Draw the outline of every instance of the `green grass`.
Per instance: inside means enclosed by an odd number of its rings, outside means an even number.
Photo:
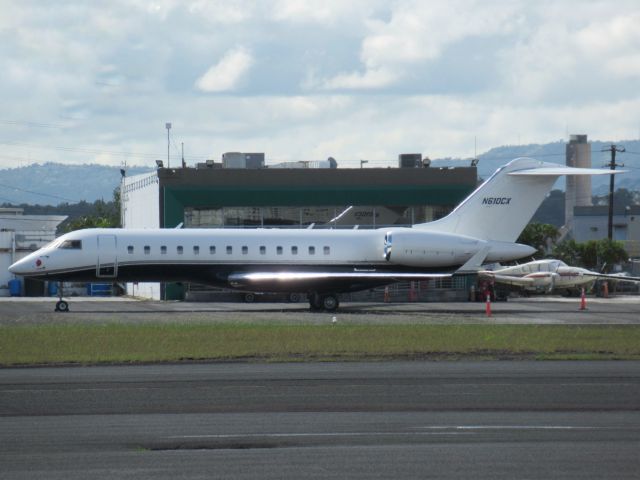
[[[76,363],[85,364],[108,363],[171,362],[190,360],[235,361],[284,361],[382,359],[514,358],[561,359],[640,359],[640,326],[490,325],[294,325],[268,324],[229,325],[221,324],[141,324],[108,323],[101,325],[82,325],[0,326],[0,365],[14,365]]]

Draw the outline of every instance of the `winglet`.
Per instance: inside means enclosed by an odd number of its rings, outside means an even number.
[[[470,259],[455,272],[456,274],[461,273],[474,273],[480,270],[482,265],[488,254],[491,248],[489,245],[487,245],[474,254]]]

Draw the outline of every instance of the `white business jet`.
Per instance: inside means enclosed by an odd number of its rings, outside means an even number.
[[[569,266],[562,261],[555,259],[546,259],[529,262],[524,264],[491,270],[478,271],[479,278],[503,284],[521,287],[527,291],[550,292],[554,290],[565,290],[569,291],[589,285],[598,279],[606,279],[617,281],[640,282],[640,277],[624,276],[598,273],[584,268]]]
[[[307,293],[311,309],[333,311],[338,307],[338,293],[367,289],[400,281],[447,277],[467,271],[477,271],[483,262],[506,262],[530,256],[536,249],[515,241],[559,176],[609,174],[610,170],[572,168],[520,157],[500,168],[446,217],[429,223],[415,225],[411,228],[391,227],[370,230],[254,229],[88,229],[68,233],[10,266],[9,270],[14,274],[48,281],[185,281],[255,292]],[[61,294],[55,310],[67,311],[68,307]]]

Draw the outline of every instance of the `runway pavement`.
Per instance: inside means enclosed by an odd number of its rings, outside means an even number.
[[[365,479],[386,478],[565,479],[638,478],[640,460],[640,362],[521,362],[440,362],[170,365],[150,366],[0,369],[0,477],[8,479],[134,478],[139,479],[214,478],[271,479],[329,478]]]
[[[221,303],[167,302],[118,298],[99,298],[79,297],[68,299],[71,311],[66,313],[54,312],[55,298],[0,298],[0,325],[76,322],[103,322],[107,321],[130,322],[165,321],[245,322],[272,321],[313,324],[329,322],[335,314],[342,323],[496,323],[519,324],[545,323],[550,324],[640,324],[640,296],[619,296],[610,298],[587,298],[587,310],[580,310],[580,298],[538,297],[512,299],[507,302],[493,302],[491,318],[485,315],[485,303],[465,302],[419,303],[360,303],[344,302],[336,314],[309,312],[307,303]]]

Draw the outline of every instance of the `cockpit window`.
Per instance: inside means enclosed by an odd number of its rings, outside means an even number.
[[[78,249],[76,250],[82,249],[82,241],[80,240],[65,240],[60,244],[59,248],[62,249]]]

